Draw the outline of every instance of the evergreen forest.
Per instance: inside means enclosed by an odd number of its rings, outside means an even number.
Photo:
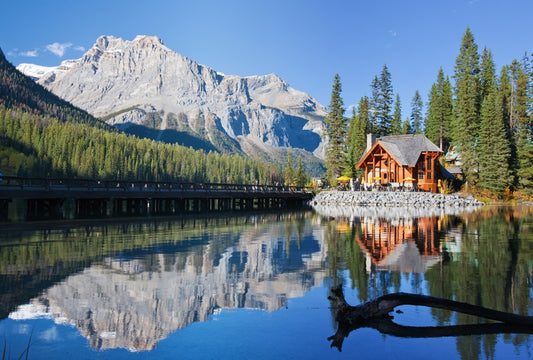
[[[497,71],[492,52],[488,48],[479,49],[471,30],[467,28],[463,36],[455,63],[454,73],[449,76],[440,68],[429,93],[424,112],[424,102],[420,93],[416,91],[410,104],[409,115],[402,119],[402,105],[398,94],[394,94],[391,75],[385,63],[380,74],[376,75],[370,85],[370,95],[362,97],[348,120],[344,115],[345,110],[341,94],[342,89],[339,74],[334,76],[329,112],[325,120],[327,134],[329,138],[327,153],[328,180],[333,182],[337,176],[344,175],[355,178],[362,175],[356,166],[366,148],[366,133],[382,136],[408,134],[424,134],[445,153],[450,150],[460,155],[463,183],[497,196],[516,194],[533,195],[533,73],[532,68],[533,60],[526,52],[521,59],[514,60]]]
[[[271,184],[284,182],[279,166],[247,157],[200,150],[143,139],[122,133],[84,111],[57,97],[14,68],[0,51],[0,171],[4,176],[91,178],[127,180],[227,183],[250,184],[254,183]]]
[[[527,53],[497,71],[491,51],[487,48],[479,49],[471,30],[467,27],[460,45],[453,74],[447,75],[440,67],[425,103],[421,94],[416,91],[409,106],[409,116],[402,118],[402,106],[399,94],[394,93],[391,74],[386,64],[370,83],[370,95],[362,97],[351,111],[351,117],[346,117],[340,76],[335,74],[328,114],[325,119],[326,135],[329,139],[326,158],[327,179],[333,181],[337,176],[361,177],[356,165],[366,149],[366,133],[373,133],[379,136],[423,133],[445,152],[451,150],[460,155],[463,183],[476,188],[484,189],[498,196],[517,193],[533,196],[533,60]],[[301,186],[309,181],[300,157],[296,169],[287,151],[287,163],[283,171],[277,165],[239,155],[232,155],[162,143],[125,134],[52,94],[13,67],[0,50],[0,172],[6,175],[37,177],[68,177],[128,180],[237,183],[281,183]]]

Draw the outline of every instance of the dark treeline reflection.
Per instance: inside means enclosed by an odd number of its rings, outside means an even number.
[[[381,215],[341,216],[327,218],[326,237],[330,265],[329,273],[335,285],[342,281],[342,272],[348,270],[352,288],[360,301],[365,302],[383,294],[400,291],[418,293],[460,301],[508,312],[529,315],[533,306],[530,294],[533,275],[533,209],[529,207],[487,207],[474,212],[457,215],[438,215],[425,218],[396,215],[386,216]],[[479,359],[481,354],[487,358],[493,358],[498,334],[457,337],[457,349],[463,359]],[[478,318],[433,308],[432,313],[437,325],[472,324],[484,322]],[[528,341],[528,334],[503,334],[505,341],[520,344]]]
[[[286,242],[293,237],[299,242],[303,233],[304,214],[285,213],[275,214],[263,213],[238,216],[221,216],[198,218],[131,220],[104,222],[61,222],[37,225],[16,225],[0,227],[0,319],[4,318],[19,305],[40,294],[42,290],[61,280],[109,257],[133,258],[142,259],[143,271],[159,271],[161,267],[179,261],[168,257],[176,257],[178,253],[201,252],[208,244],[213,264],[218,261],[217,257],[229,247],[237,242],[241,234],[254,225],[272,222],[283,222],[290,231],[286,234]]]
[[[321,239],[314,237],[311,212],[273,213],[266,212],[234,216],[149,221],[139,219],[129,222],[111,222],[81,226],[67,222],[48,225],[47,230],[20,228],[3,232],[4,239],[0,244],[0,263],[2,318],[30,319],[34,316],[43,316],[76,326],[94,349],[125,348],[137,351],[154,349],[158,342],[173,332],[194,322],[207,320],[220,309],[250,308],[274,311],[287,306],[287,299],[301,296],[324,281],[325,253]]]

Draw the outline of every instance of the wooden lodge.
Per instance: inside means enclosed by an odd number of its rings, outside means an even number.
[[[422,134],[379,137],[375,142],[372,134],[368,134],[367,141],[367,150],[357,165],[357,169],[364,169],[365,173],[362,183],[368,186],[383,186],[395,188],[408,188],[437,193],[439,181],[444,178],[444,171],[441,166],[439,160],[443,153],[438,147]]]

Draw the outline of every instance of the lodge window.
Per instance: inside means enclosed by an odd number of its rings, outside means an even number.
[[[429,180],[433,179],[432,178],[432,174],[433,173],[429,172],[426,174],[426,178]]]
[[[422,171],[418,172],[418,179],[424,179],[424,173],[425,172]]]
[[[432,159],[430,158],[425,159],[427,160],[426,163],[426,168],[427,170],[431,170],[432,168]]]

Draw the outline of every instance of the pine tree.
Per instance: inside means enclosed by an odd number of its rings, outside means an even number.
[[[517,172],[518,186],[529,194],[533,193],[533,139],[532,128],[533,124],[529,113],[533,100],[529,97],[532,78],[528,74],[528,67],[514,59],[510,66],[511,92],[509,102],[509,125],[514,143],[516,147],[516,158],[515,163]]]
[[[402,125],[402,134],[412,134],[412,131],[410,119],[407,117],[406,117],[403,122]]]
[[[481,58],[480,71],[480,90],[481,103],[494,89],[496,80],[495,77],[495,67],[492,54],[490,50],[485,47],[482,54]]]
[[[298,157],[296,174],[295,175],[295,185],[299,187],[303,187],[306,185],[308,176],[305,172],[302,162],[302,158],[300,154]]]
[[[487,87],[481,110],[481,120],[479,137],[478,141],[479,185],[497,194],[502,194],[507,189],[511,187],[514,181],[511,169],[511,146],[503,119],[502,112],[497,95],[495,85],[493,80],[491,89]]]
[[[397,94],[396,97],[395,103],[390,132],[391,135],[398,135],[402,133],[402,116],[401,103],[399,94]]]
[[[500,102],[500,106],[502,110],[502,117],[505,122],[506,129],[512,140],[513,137],[513,132],[515,132],[511,129],[510,118],[511,109],[512,87],[510,75],[509,76],[510,71],[508,66],[503,66],[500,72],[500,75],[498,83],[498,98]]]
[[[424,131],[426,136],[443,150],[448,148],[450,141],[450,129],[453,116],[453,104],[451,87],[450,82],[448,77],[445,78],[442,68],[440,68],[437,77],[437,81],[432,86],[431,91],[429,96],[428,109],[425,121]]]
[[[357,160],[355,159],[354,146],[357,140],[357,115],[355,107],[352,107],[352,115],[350,119],[349,124],[347,136],[347,143],[348,147],[347,154],[347,163],[345,169],[344,175],[351,177],[353,177],[356,171]]]
[[[423,112],[423,104],[422,99],[417,89],[412,100],[411,107],[411,114],[410,118],[412,130],[413,133],[418,134],[422,134],[423,118],[422,114]]]
[[[325,119],[326,131],[328,138],[327,152],[326,156],[327,170],[327,176],[329,180],[332,180],[338,176],[343,172],[346,161],[346,119],[344,116],[345,109],[343,108],[344,104],[341,95],[342,88],[339,75],[335,74],[331,97],[329,111]]]
[[[458,147],[461,154],[462,169],[466,180],[474,184],[477,182],[478,167],[476,145],[477,137],[479,132],[480,104],[479,57],[476,44],[469,28],[467,28],[463,37],[459,55],[456,60],[454,77],[455,79],[455,87],[454,91],[455,95],[455,114],[453,122],[453,143]]]
[[[479,184],[483,187],[492,191],[497,194],[501,194],[513,185],[514,179],[512,168],[513,162],[513,147],[508,126],[508,122],[504,117],[506,113],[504,105],[506,94],[497,87],[496,81],[495,66],[493,60],[492,53],[485,48],[482,55],[480,70],[480,95],[482,102],[480,127],[477,148],[479,167]]]
[[[378,76],[375,76],[370,86],[371,88],[371,94],[368,105],[369,105],[369,112],[370,132],[377,135],[380,133],[378,121],[378,104],[380,100],[380,84]]]
[[[392,117],[393,90],[392,86],[391,75],[385,63],[379,77],[378,90],[379,91],[378,100],[376,106],[376,122],[379,136],[384,136],[389,135],[391,131]]]
[[[531,104],[531,100],[528,95],[528,90],[530,79],[528,75],[524,70],[522,64],[515,59],[512,63],[509,68],[512,82],[510,104],[510,127],[514,135],[522,126],[526,126],[530,123],[530,119],[528,113]]]
[[[517,149],[518,165],[519,167],[517,171],[518,181],[519,186],[527,195],[533,195],[533,135],[531,126],[521,126],[517,132],[517,143],[516,147]]]
[[[358,177],[362,177],[362,170],[355,169],[357,164],[363,155],[366,148],[366,135],[370,132],[369,109],[369,101],[367,97],[362,97],[359,102],[357,115],[353,110],[353,112],[350,122],[349,132],[348,139],[349,137],[348,160],[347,170],[344,174],[353,178]]]

